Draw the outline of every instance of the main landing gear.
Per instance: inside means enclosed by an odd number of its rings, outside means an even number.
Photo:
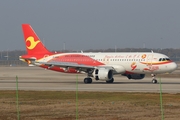
[[[88,77],[90,78],[86,77],[88,78],[84,78],[84,82],[85,84],[92,83],[92,78]]]
[[[155,84],[157,83],[157,81],[155,77],[156,75],[155,74],[151,74],[152,78],[152,83]]]
[[[88,77],[86,78],[84,78],[84,82],[85,84],[92,83],[92,78]],[[114,78],[110,79],[112,80],[107,80],[106,83],[113,83],[114,82]]]
[[[112,79],[106,81],[106,83],[113,83],[114,82],[114,78],[110,78]]]
[[[92,83],[92,79],[91,76],[92,78],[93,69],[87,69],[87,76],[88,77],[84,78],[84,82],[85,84]]]

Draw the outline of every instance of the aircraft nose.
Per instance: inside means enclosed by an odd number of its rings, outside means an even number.
[[[173,62],[170,67],[171,72],[172,72],[177,69],[178,66],[177,65],[175,62]]]

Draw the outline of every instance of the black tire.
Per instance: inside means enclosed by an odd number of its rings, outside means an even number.
[[[88,83],[92,83],[92,79],[90,78],[88,78]]]
[[[155,80],[154,78],[152,81],[153,84],[156,84],[157,82],[156,78]]]
[[[87,84],[88,84],[88,78],[84,78],[84,83]]]
[[[92,83],[92,79],[90,78],[84,78],[84,82],[85,84]]]
[[[114,78],[110,79],[112,80],[107,80],[106,83],[113,83],[114,82]]]

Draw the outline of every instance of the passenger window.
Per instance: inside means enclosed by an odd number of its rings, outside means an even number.
[[[159,61],[162,61],[162,58],[160,58]]]

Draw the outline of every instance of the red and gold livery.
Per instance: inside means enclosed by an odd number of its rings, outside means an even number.
[[[130,79],[141,79],[145,77],[145,74],[152,74],[169,73],[175,70],[177,67],[176,63],[169,59],[169,57],[163,54],[150,52],[139,52],[141,53],[130,52],[102,53],[82,53],[84,52],[78,53],[55,53],[48,51],[41,41],[32,28],[29,24],[22,24],[22,28],[24,36],[24,41],[26,46],[27,54],[25,55],[20,56],[20,60],[24,61],[31,65],[34,65],[51,70],[68,73],[86,73],[87,77],[84,79],[84,83],[91,83],[93,78],[96,80],[100,80],[105,81],[108,83],[113,83],[114,81],[113,75],[120,74],[126,76]],[[152,83],[157,83],[157,80],[153,77]]]

